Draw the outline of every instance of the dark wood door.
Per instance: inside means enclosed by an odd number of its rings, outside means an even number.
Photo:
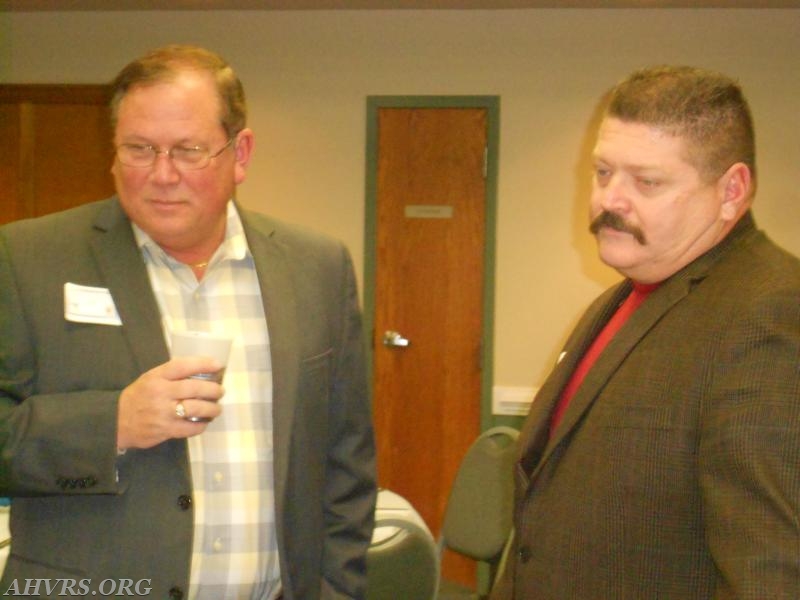
[[[377,241],[374,334],[374,404],[380,485],[408,498],[434,533],[438,536],[449,492],[461,459],[480,431],[483,270],[485,223],[485,152],[487,141],[487,108],[380,108],[378,112],[376,237]],[[470,584],[475,582],[475,564],[453,554],[445,557],[444,577]],[[393,331],[400,336],[389,346],[384,341],[386,334]]]
[[[0,190],[0,224],[18,219],[43,215],[109,196],[114,190],[110,169],[113,158],[112,133],[108,111],[110,87],[102,85],[0,85]]]

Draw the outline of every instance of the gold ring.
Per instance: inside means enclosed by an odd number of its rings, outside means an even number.
[[[179,418],[185,418],[186,416],[186,411],[184,406],[182,402],[180,401],[176,404],[175,409],[175,415]]]

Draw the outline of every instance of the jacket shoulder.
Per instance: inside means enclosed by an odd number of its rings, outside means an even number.
[[[65,210],[37,217],[23,219],[0,226],[0,231],[5,237],[12,238],[34,234],[45,235],[50,231],[62,238],[67,232],[72,233],[74,229],[86,227],[87,229],[97,222],[111,222],[125,217],[115,196],[107,199],[84,204]]]
[[[305,226],[290,223],[253,211],[240,209],[239,210],[248,240],[256,236],[262,239],[293,249],[299,249],[340,252],[344,246],[343,242],[331,236],[319,232]]]

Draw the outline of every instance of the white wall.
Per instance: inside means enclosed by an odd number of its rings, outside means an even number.
[[[496,287],[495,384],[506,386],[537,386],[554,360],[558,347],[587,303],[618,276],[596,261],[593,242],[586,232],[586,152],[591,143],[588,127],[598,99],[610,85],[636,67],[652,63],[688,63],[718,69],[740,79],[751,101],[757,128],[761,182],[755,216],[772,237],[798,254],[800,247],[800,9],[762,10],[728,9],[533,9],[500,11],[294,11],[43,13],[0,13],[0,83],[105,82],[129,60],[150,47],[176,41],[203,44],[223,54],[239,72],[249,94],[251,125],[257,133],[257,153],[239,198],[247,205],[333,234],[347,241],[359,269],[363,259],[365,136],[365,97],[374,94],[500,94],[501,122]]]

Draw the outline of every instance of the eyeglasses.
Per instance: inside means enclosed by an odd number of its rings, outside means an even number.
[[[154,165],[159,154],[165,154],[171,159],[175,168],[182,171],[187,170],[198,170],[206,168],[212,159],[217,157],[233,143],[234,138],[229,138],[225,145],[219,150],[213,154],[206,148],[199,146],[188,147],[184,146],[176,146],[166,150],[160,149],[152,145],[146,144],[123,143],[116,147],[116,156],[123,165],[136,168],[145,168]]]

